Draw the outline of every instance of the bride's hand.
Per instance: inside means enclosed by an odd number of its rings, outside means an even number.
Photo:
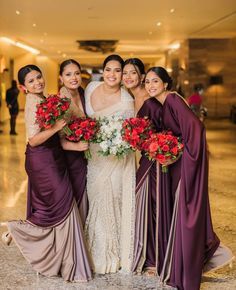
[[[83,142],[79,141],[81,142],[75,143],[76,145],[75,144],[77,151],[85,151],[89,148],[89,144],[87,142]]]

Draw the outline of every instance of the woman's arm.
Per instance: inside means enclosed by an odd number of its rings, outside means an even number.
[[[48,139],[52,136],[57,132],[63,128],[66,124],[66,121],[62,119],[63,120],[58,120],[53,127],[40,132],[39,132],[32,137],[28,139],[30,146],[34,147],[39,145],[46,141]]]
[[[74,142],[68,141],[64,138],[61,138],[61,144],[64,150],[79,151],[84,151],[88,149],[89,147],[88,143],[84,142]]]

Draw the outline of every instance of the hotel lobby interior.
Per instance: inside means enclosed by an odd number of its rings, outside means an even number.
[[[102,61],[110,54],[118,54],[124,59],[138,57],[144,62],[146,71],[151,66],[164,66],[174,80],[174,88],[187,100],[193,92],[194,84],[201,84],[203,91],[203,106],[207,111],[204,122],[206,129],[209,157],[209,195],[214,229],[223,244],[227,245],[236,256],[236,1],[211,0],[172,0],[122,1],[94,0],[83,1],[73,0],[43,0],[39,1],[29,0],[0,0],[0,172],[0,223],[12,220],[25,219],[27,199],[27,175],[25,171],[25,153],[26,139],[24,117],[25,95],[21,90],[18,98],[20,111],[16,123],[17,135],[9,135],[9,113],[6,103],[6,91],[10,86],[12,80],[17,80],[17,72],[23,65],[34,64],[40,67],[46,80],[45,94],[56,94],[59,89],[59,65],[66,59],[75,59],[80,63],[84,72],[84,87],[92,80],[102,73]],[[94,279],[86,283],[66,283],[59,277],[48,278],[36,273],[23,257],[14,242],[8,247],[0,239],[0,289],[33,289],[42,290],[46,289],[117,290],[147,290],[176,289],[159,283],[157,278],[143,275],[128,275],[121,272],[103,275],[95,274]],[[203,275],[201,285],[201,290],[236,290],[236,261],[220,269]],[[0,226],[0,237],[7,227]]]

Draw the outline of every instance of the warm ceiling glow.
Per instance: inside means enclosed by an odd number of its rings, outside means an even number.
[[[157,26],[161,26],[162,24],[163,23],[159,22],[158,21]]]
[[[36,49],[21,42],[12,40],[12,39],[5,37],[1,37],[0,39],[5,42],[9,44],[11,44],[26,50],[32,53],[37,55],[38,53],[39,55],[40,51]]]
[[[171,10],[170,8],[170,13],[174,13],[175,9],[173,7]]]
[[[180,43],[178,42],[176,43],[172,43],[174,44],[169,45],[169,49],[176,50],[180,48]]]
[[[36,24],[34,22],[32,26],[35,27],[36,27]]]
[[[16,14],[19,15],[20,15],[20,11],[18,10],[16,10]]]

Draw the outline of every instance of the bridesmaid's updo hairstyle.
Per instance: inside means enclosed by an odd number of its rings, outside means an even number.
[[[135,69],[140,76],[140,74],[142,75],[144,74],[145,76],[145,67],[142,61],[138,58],[130,58],[126,60],[125,59],[124,66],[124,67],[129,64],[133,65]],[[137,71],[137,67],[138,69],[140,71]]]
[[[167,85],[166,89],[169,90],[172,88],[173,81],[172,80],[172,79],[169,75],[167,71],[162,67],[152,67],[147,71],[147,75],[150,71],[152,71],[164,82],[162,83],[167,83]]]
[[[28,65],[27,65],[21,68],[18,72],[18,78],[19,84],[23,85],[24,87],[26,75],[30,72],[33,71],[37,71],[42,74],[41,70],[35,65],[30,64]]]
[[[59,74],[62,75],[63,72],[65,67],[70,64],[72,64],[76,65],[79,69],[81,72],[81,68],[80,64],[75,60],[73,59],[69,59],[64,61],[60,64]]]
[[[124,61],[119,55],[114,54],[110,55],[104,60],[103,65],[103,71],[109,61],[116,61],[120,63],[122,70],[124,66]]]

